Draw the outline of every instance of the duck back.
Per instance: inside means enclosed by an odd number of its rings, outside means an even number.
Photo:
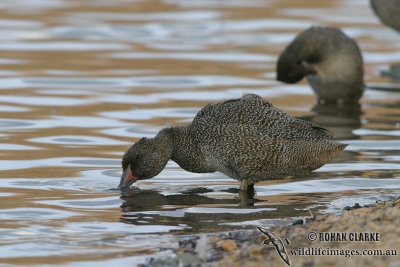
[[[234,99],[215,104],[209,104],[198,113],[190,126],[191,135],[209,165],[218,171],[238,180],[249,179],[253,182],[268,179],[277,179],[287,175],[304,174],[318,168],[335,157],[346,146],[332,140],[332,137],[327,130],[312,123],[295,118],[274,107],[267,101],[256,95],[248,94],[239,99]]]

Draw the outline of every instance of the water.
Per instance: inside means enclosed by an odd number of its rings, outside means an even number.
[[[396,92],[399,85],[378,74],[400,60],[400,35],[379,23],[365,0],[341,1],[244,1],[185,1],[181,0],[147,1],[124,0],[106,1],[39,0],[35,1],[14,0],[0,2],[0,252],[0,261],[3,265],[70,266],[97,266],[99,262],[127,267],[146,260],[146,256],[163,253],[159,248],[175,247],[177,236],[249,228],[261,225],[290,222],[307,215],[310,208],[316,213],[337,212],[347,205],[371,203],[400,194],[400,95]],[[153,136],[165,125],[189,123],[198,110],[209,102],[241,96],[243,92],[255,92],[270,100],[274,105],[295,116],[316,122],[329,130],[350,146],[333,161],[307,177],[295,177],[256,184],[255,206],[241,207],[236,190],[239,183],[221,174],[195,174],[184,171],[171,161],[158,177],[136,184],[139,188],[122,197],[119,191],[113,190],[119,183],[121,155],[129,146],[143,136]],[[323,109],[315,105],[315,96],[307,84],[286,85],[275,81],[275,62],[281,50],[300,31],[314,24],[337,25],[358,41],[365,59],[365,82],[378,89],[365,91],[360,109],[339,110]]]

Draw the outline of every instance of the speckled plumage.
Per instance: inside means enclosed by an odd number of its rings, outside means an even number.
[[[344,34],[340,29],[332,27],[318,27],[314,26],[300,33],[285,49],[281,54],[277,63],[277,80],[289,83],[295,83],[306,77],[310,85],[317,95],[319,102],[335,102],[339,103],[356,102],[362,95],[364,90],[363,75],[363,62],[361,53],[355,41]]]
[[[157,175],[165,166],[168,160],[172,159],[187,171],[202,173],[219,171],[234,179],[241,180],[246,179],[249,183],[253,183],[264,180],[281,178],[289,175],[305,174],[320,167],[335,157],[335,156],[347,146],[335,141],[332,136],[324,129],[312,123],[291,117],[257,95],[253,94],[246,94],[242,98],[229,100],[214,104],[209,104],[199,111],[190,125],[171,127],[162,129],[155,138],[143,138],[131,147],[124,155],[122,165],[124,170],[130,166],[133,175],[139,179],[146,179]]]

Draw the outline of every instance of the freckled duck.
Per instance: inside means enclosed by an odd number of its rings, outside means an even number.
[[[370,3],[375,13],[383,23],[400,32],[400,1],[398,0],[370,0]]]
[[[187,171],[199,173],[221,172],[234,179],[241,181],[240,191],[250,190],[255,182],[271,179],[276,179],[291,175],[306,174],[330,161],[347,146],[333,140],[332,136],[324,129],[315,124],[295,118],[276,108],[267,101],[255,94],[245,94],[242,98],[229,100],[214,104],[209,104],[200,110],[190,125],[164,128],[153,138],[142,138],[128,149],[123,157],[122,164],[123,172],[119,188],[129,188],[134,181],[152,178],[161,172],[170,158]]]
[[[337,103],[337,104],[357,102],[362,95],[364,90],[363,75],[363,62],[361,53],[355,41],[344,34],[340,29],[332,27],[322,27],[314,26],[300,33],[285,49],[281,54],[277,63],[277,80],[289,83],[295,83],[306,77],[313,90],[317,94],[319,103]]]

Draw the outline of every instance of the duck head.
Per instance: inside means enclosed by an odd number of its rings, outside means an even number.
[[[320,60],[317,54],[306,55],[308,56],[302,55],[303,51],[298,51],[298,48],[294,48],[293,46],[289,46],[280,56],[277,63],[277,80],[288,83],[296,83],[300,81],[305,76],[313,74],[317,74],[317,72],[312,65]]]
[[[154,138],[142,138],[128,149],[124,155],[122,161],[122,166],[123,172],[120,181],[119,188],[123,189],[125,188],[129,188],[132,184],[138,180],[142,180],[151,178],[159,174],[164,168],[168,161],[170,157],[166,152],[159,140]]]

